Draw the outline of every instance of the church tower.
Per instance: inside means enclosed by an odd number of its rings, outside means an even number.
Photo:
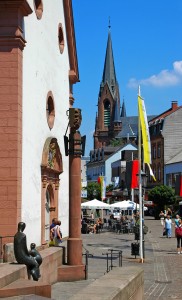
[[[103,74],[99,92],[98,101],[98,112],[96,115],[95,127],[94,138],[94,149],[102,148],[109,145],[111,140],[121,131],[122,126],[121,122],[120,109],[120,103],[119,86],[117,81],[116,76],[114,61],[112,46],[111,34],[110,29],[110,24],[109,27],[107,45],[105,59]]]

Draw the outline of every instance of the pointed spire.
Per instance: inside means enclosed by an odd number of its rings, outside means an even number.
[[[109,26],[108,24],[109,31],[111,27],[110,22],[110,15],[109,17]]]
[[[112,46],[111,36],[110,29],[111,27],[110,22],[110,18],[109,20],[109,24],[108,28],[109,28],[108,32],[108,36],[106,52],[105,59],[104,67],[102,79],[102,83],[100,84],[105,84],[107,81],[109,86],[110,87],[112,92],[114,92],[117,82],[116,77],[114,62]]]
[[[116,123],[121,122],[120,113],[120,104],[118,100],[118,97],[116,100],[114,114],[114,123]]]
[[[126,117],[126,110],[125,106],[124,97],[123,100],[121,112],[121,117]]]

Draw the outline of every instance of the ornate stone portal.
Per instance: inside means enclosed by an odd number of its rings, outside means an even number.
[[[41,202],[41,213],[42,217],[41,220],[42,244],[46,244],[49,239],[49,225],[54,217],[58,217],[58,194],[60,181],[59,176],[63,171],[62,157],[57,140],[56,138],[50,137],[45,142],[43,150],[41,168],[42,189]]]

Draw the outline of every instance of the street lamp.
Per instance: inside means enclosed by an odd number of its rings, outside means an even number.
[[[139,200],[141,207],[142,205],[142,210],[141,209],[140,207],[140,212],[142,211],[142,214],[140,218],[140,220],[142,223],[142,225],[140,226],[142,233],[141,232],[140,237],[142,237],[143,258],[145,258],[145,245],[144,232],[143,228],[144,230],[144,199],[146,183],[146,177],[148,177],[148,176],[145,172],[141,170],[140,173],[141,174],[136,174],[136,176],[140,176],[141,178],[141,195],[140,194],[139,192],[139,197],[141,196],[141,201],[141,203]],[[141,241],[140,242],[141,244]]]

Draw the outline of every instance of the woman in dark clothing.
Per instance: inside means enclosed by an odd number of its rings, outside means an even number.
[[[180,254],[181,253],[182,255],[182,236],[179,236],[176,231],[177,245],[177,253]],[[181,219],[179,219],[176,229],[179,228],[181,228],[182,231],[182,223]]]

